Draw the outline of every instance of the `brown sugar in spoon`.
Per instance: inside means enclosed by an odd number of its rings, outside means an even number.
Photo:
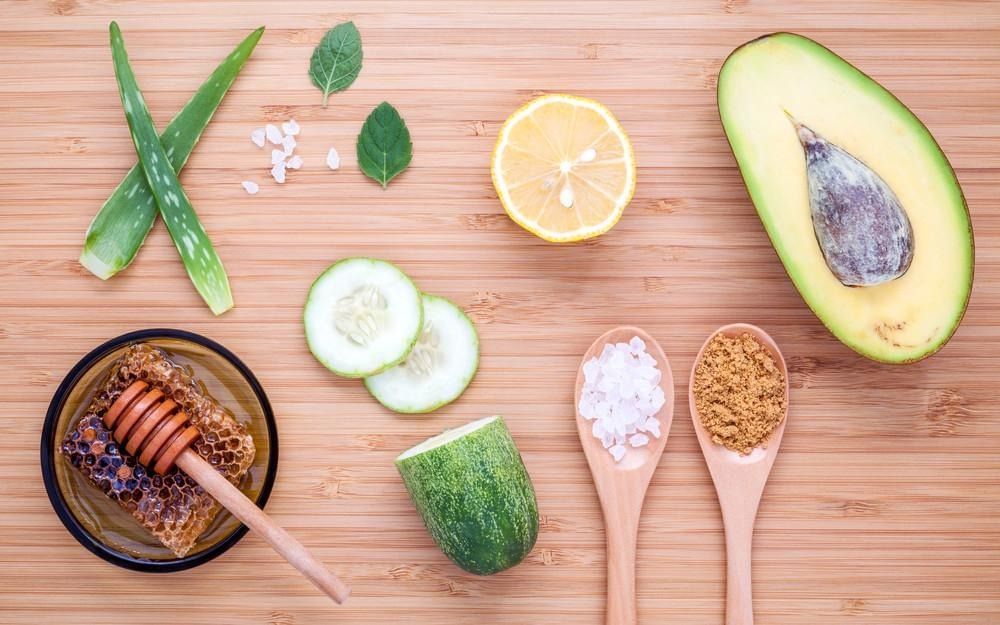
[[[658,343],[647,333],[639,328],[625,326],[612,329],[598,338],[584,355],[576,382],[575,394],[577,428],[603,511],[607,541],[607,625],[635,625],[637,621],[635,567],[639,519],[648,485],[665,447],[673,416],[674,397],[672,372],[667,358]],[[592,434],[592,422],[579,415],[579,405],[584,383],[583,364],[600,354],[605,344],[628,343],[635,335],[645,342],[647,351],[656,361],[661,374],[660,385],[665,393],[665,402],[656,416],[661,422],[659,438],[651,437],[647,446],[636,448],[629,448],[625,456],[617,464],[602,442]]]
[[[140,380],[127,387],[105,413],[103,421],[118,442],[143,465],[158,474],[163,474],[176,466],[193,479],[236,517],[260,536],[276,551],[316,586],[339,604],[346,600],[350,592],[349,588],[310,554],[306,548],[263,512],[240,491],[190,447],[200,438],[200,431],[190,423],[187,416],[174,401],[165,397],[161,391]]]
[[[760,499],[779,448],[787,421],[788,403],[788,374],[786,364],[779,348],[772,338],[760,328],[747,324],[732,324],[720,328],[707,339],[699,352],[692,369],[689,387],[689,405],[695,431],[718,495],[724,524],[727,558],[727,589],[725,625],[753,625],[751,573],[751,551],[753,530]],[[742,455],[714,442],[711,435],[703,425],[697,410],[694,392],[696,371],[711,340],[720,333],[731,338],[749,334],[768,350],[785,379],[785,415],[766,441],[766,447],[757,447],[749,455]]]

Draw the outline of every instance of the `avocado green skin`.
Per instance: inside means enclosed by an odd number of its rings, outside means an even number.
[[[509,431],[500,417],[459,439],[395,463],[416,507],[435,542],[444,553],[463,570],[479,575],[491,575],[520,563],[536,543],[539,522],[534,488]]]
[[[954,182],[954,190],[968,226],[968,275],[964,299],[959,312],[947,334],[934,344],[928,346],[925,351],[913,357],[895,359],[881,358],[866,352],[846,337],[832,320],[820,314],[813,302],[804,297],[804,301],[826,328],[845,345],[863,357],[888,364],[906,364],[923,360],[940,350],[952,337],[962,322],[971,296],[975,267],[975,249],[973,229],[967,203],[952,166],[937,142],[926,127],[912,111],[887,89],[875,80],[823,45],[804,36],[788,32],[775,32],[755,38],[739,46],[729,54],[722,66],[717,83],[717,109],[734,157],[739,161],[739,149],[731,129],[727,126],[724,101],[727,97],[724,78],[729,61],[746,48],[767,39],[778,38],[793,41],[799,45],[829,56],[830,61],[843,65],[855,75],[858,87],[877,90],[880,96],[897,105],[908,123],[919,129],[929,150],[936,151],[941,169],[947,172]],[[786,268],[784,247],[781,240],[780,226],[766,222],[758,206],[757,208],[770,241]],[[757,182],[748,178],[741,167],[740,173],[753,202],[753,190]],[[787,272],[796,288],[802,293],[801,284],[808,281],[808,276],[800,276]]]

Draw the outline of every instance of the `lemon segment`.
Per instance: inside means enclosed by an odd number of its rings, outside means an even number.
[[[501,202],[511,219],[530,232],[550,242],[578,241],[600,235],[616,224],[633,195],[636,177],[633,152],[628,136],[610,111],[595,100],[561,94],[551,94],[534,99],[510,116],[501,129],[493,155],[491,167],[493,183]]]

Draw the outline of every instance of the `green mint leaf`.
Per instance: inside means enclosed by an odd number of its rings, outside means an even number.
[[[355,81],[361,69],[363,57],[360,34],[353,22],[346,22],[336,26],[326,33],[312,54],[309,73],[313,83],[323,92],[323,107],[327,107],[328,94],[346,89]]]
[[[387,102],[382,102],[368,116],[357,139],[357,160],[362,171],[371,178],[377,181],[385,188],[391,180],[408,166],[412,158],[412,145],[409,132],[404,121],[394,107]]]

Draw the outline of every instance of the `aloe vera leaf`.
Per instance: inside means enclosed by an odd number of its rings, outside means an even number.
[[[129,62],[121,32],[116,22],[112,22],[109,28],[114,68],[125,115],[141,166],[160,212],[193,284],[216,316],[233,307],[233,300],[225,269],[175,173],[161,144],[148,109]]]
[[[157,206],[140,164],[136,163],[112,193],[92,221],[87,231],[84,246],[79,262],[88,270],[99,278],[106,280],[127,267],[133,260],[153,225],[157,212]],[[245,38],[219,65],[166,127],[159,139],[174,171],[180,172],[225,95],[254,49],[265,30],[262,26]]]

